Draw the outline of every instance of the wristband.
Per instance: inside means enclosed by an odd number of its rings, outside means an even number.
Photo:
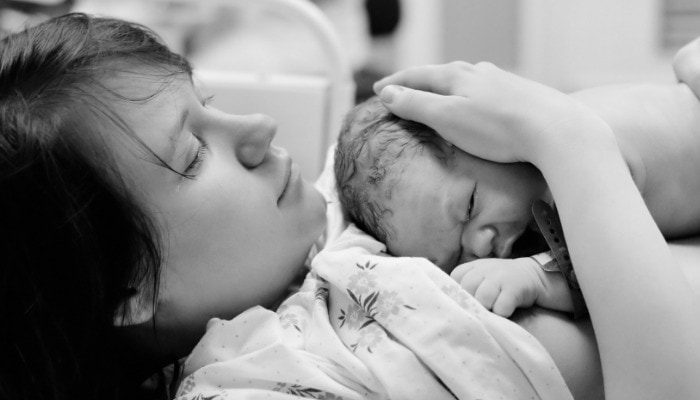
[[[539,253],[529,257],[535,261],[545,272],[559,272],[561,271],[559,267],[558,263],[551,250],[541,253]]]
[[[574,309],[573,318],[576,319],[586,316],[588,312],[569,254],[564,237],[561,223],[557,214],[548,204],[543,201],[536,201],[532,206],[532,212],[535,220],[556,262],[558,268],[554,269],[553,265],[543,264],[536,258],[532,258],[542,266],[544,270],[560,271],[564,277],[570,290]]]

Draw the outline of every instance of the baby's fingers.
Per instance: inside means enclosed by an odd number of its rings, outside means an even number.
[[[485,279],[476,289],[474,294],[474,298],[486,308],[492,310],[501,291],[500,285],[495,284]]]
[[[482,273],[478,273],[476,270],[479,263],[478,260],[473,262],[459,265],[452,271],[450,275],[452,279],[459,283],[462,288],[472,295],[474,295],[478,287],[483,281],[485,277]]]
[[[510,317],[519,305],[517,299],[509,291],[505,291],[501,290],[491,309],[493,313],[497,314],[504,317]]]

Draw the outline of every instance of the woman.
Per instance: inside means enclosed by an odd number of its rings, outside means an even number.
[[[166,49],[151,32],[121,21],[76,15],[61,17],[3,40],[0,73],[2,92],[1,184],[3,219],[2,315],[11,323],[2,325],[2,381],[0,391],[4,398],[125,397],[147,376],[188,353],[202,334],[207,320],[214,316],[229,318],[254,305],[270,305],[277,301],[303,266],[311,244],[323,231],[325,200],[311,185],[300,179],[298,169],[284,150],[269,146],[275,132],[274,121],[263,115],[231,116],[205,106],[206,99],[193,89],[188,61]]]

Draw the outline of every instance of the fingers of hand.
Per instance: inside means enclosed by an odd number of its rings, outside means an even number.
[[[494,313],[504,317],[509,317],[519,305],[518,300],[514,294],[503,287],[500,282],[488,280],[482,280],[476,289],[473,297],[486,308],[490,310]]]
[[[511,75],[489,63],[481,63],[474,65],[463,62],[456,62],[448,64],[435,66],[417,67],[398,72],[376,83],[375,88],[384,104],[392,113],[402,118],[422,123],[434,129],[442,137],[462,150],[482,158],[500,162],[522,161],[517,143],[513,125],[520,126],[519,121],[515,124],[511,123],[519,108],[526,107],[528,103],[511,99],[505,94],[509,90],[514,92]],[[517,106],[508,106],[514,102]]]
[[[488,309],[491,309],[501,290],[500,280],[493,277],[489,277],[489,260],[478,260],[458,266],[452,273],[451,277],[457,281],[463,289],[475,297],[475,299]]]
[[[456,136],[456,132],[464,131],[463,123],[454,120],[468,112],[468,99],[460,96],[448,96],[392,85],[384,88],[380,94],[380,98],[388,109],[394,114],[402,118],[419,122],[432,128],[448,140],[452,137]]]
[[[500,283],[485,279],[481,281],[479,285],[476,288],[473,294],[474,298],[486,308],[492,310],[495,303],[501,292],[501,288]]]
[[[450,274],[450,277],[457,282],[461,284],[461,282],[463,278],[473,267],[473,263],[467,263],[456,266]]]
[[[431,65],[408,68],[393,74],[382,79],[375,83],[373,88],[375,93],[379,94],[383,88],[389,85],[399,85],[418,90],[431,92],[445,95],[452,94],[455,87],[455,80],[461,79],[466,73],[473,71],[474,65],[462,61],[439,65]]]
[[[519,300],[511,291],[505,290],[501,290],[496,300],[493,304],[491,309],[493,313],[497,314],[504,317],[508,317],[512,315],[516,308],[520,306]]]
[[[474,295],[477,287],[486,277],[493,277],[494,267],[501,267],[503,260],[486,258],[482,259],[479,259],[459,265],[449,275],[471,294]]]
[[[521,284],[523,279],[513,264],[518,260],[485,259],[481,259],[460,265],[453,270],[451,277],[457,281],[463,289],[473,295],[475,299],[485,307],[495,313],[504,317],[509,317],[523,302],[521,290]]]

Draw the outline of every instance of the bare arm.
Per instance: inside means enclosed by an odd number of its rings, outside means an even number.
[[[674,238],[700,233],[700,202],[688,202],[686,199],[700,197],[700,180],[696,177],[700,168],[700,102],[688,86],[682,83],[663,84],[634,84],[601,86],[573,93],[573,97],[593,110],[612,128],[626,162],[651,214],[665,237]]]
[[[535,307],[528,309],[519,310],[510,318],[527,330],[541,342],[552,356],[566,381],[576,400],[600,400],[604,398],[602,373],[598,349],[590,319],[585,319],[574,321],[566,314]],[[680,266],[692,287],[696,296],[700,297],[700,237],[670,243],[669,247],[674,258]]]
[[[540,169],[548,182],[559,211],[580,284],[587,302],[600,351],[607,399],[693,399],[700,393],[700,344],[697,339],[700,335],[699,303],[685,277],[672,258],[668,247],[644,203],[630,175],[611,129],[599,116],[569,96],[533,82],[516,77],[488,64],[472,65],[460,63],[406,70],[377,83],[378,91],[391,82],[440,94],[408,89],[398,91],[384,90],[381,95],[392,112],[430,125],[454,144],[478,156],[500,162],[529,161]]]

